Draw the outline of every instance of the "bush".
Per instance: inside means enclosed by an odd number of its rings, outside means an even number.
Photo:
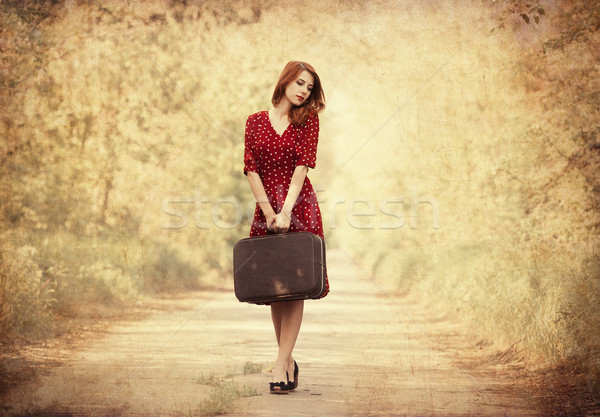
[[[55,301],[54,284],[43,272],[36,261],[37,249],[31,246],[22,246],[18,248],[11,247],[5,240],[6,236],[2,237],[0,245],[0,333],[5,337],[21,336],[29,339],[48,336],[53,330],[53,317],[52,312]]]

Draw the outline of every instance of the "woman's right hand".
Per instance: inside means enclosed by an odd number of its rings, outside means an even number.
[[[291,221],[290,222],[290,217],[289,217],[282,212],[281,212],[276,215],[275,220],[273,224],[273,231],[276,233],[285,233],[289,230]]]
[[[266,217],[266,225],[268,230],[272,232],[275,232],[274,227],[277,215],[273,212],[273,214],[264,216]]]

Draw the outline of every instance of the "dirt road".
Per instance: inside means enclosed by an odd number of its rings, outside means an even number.
[[[36,379],[11,390],[5,396],[3,409],[6,414],[65,415],[130,415],[159,416],[198,415],[201,404],[216,388],[198,383],[198,377],[209,378],[212,374],[255,389],[257,396],[236,398],[230,414],[243,416],[314,416],[463,415],[514,416],[537,415],[531,402],[503,367],[489,363],[476,366],[482,356],[477,341],[460,322],[434,314],[414,296],[390,296],[363,272],[347,253],[331,252],[328,259],[332,292],[326,299],[306,303],[305,318],[295,354],[300,367],[300,385],[297,391],[288,395],[268,395],[269,372],[243,373],[245,363],[259,364],[268,369],[276,353],[268,308],[238,303],[230,290],[197,294],[192,298],[167,301],[141,320],[121,322],[109,327],[104,335],[81,340],[75,349],[51,353],[58,360]]]

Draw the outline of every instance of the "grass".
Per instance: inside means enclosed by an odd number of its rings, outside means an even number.
[[[243,371],[244,375],[249,374],[254,374],[262,372],[264,370],[264,366],[261,364],[256,364],[249,361],[248,361],[244,364]]]
[[[218,376],[212,372],[207,374],[203,374],[196,379],[196,383],[203,385],[214,386],[220,385],[223,381],[225,379],[233,378],[234,376],[239,375],[237,366],[230,366],[223,377]],[[246,361],[242,367],[242,371],[243,375],[262,373],[266,369],[264,365],[251,362],[252,361]]]
[[[225,413],[232,410],[235,402],[238,398],[255,396],[258,395],[257,390],[246,385],[240,385],[234,381],[226,381],[220,383],[211,393],[208,398],[204,399],[200,404],[197,411],[201,415],[217,415]]]
[[[196,383],[202,385],[215,386],[219,386],[222,382],[222,378],[221,378],[217,376],[213,373],[208,373],[210,374],[203,374],[198,378],[196,379]]]
[[[201,401],[197,410],[199,415],[220,415],[232,410],[237,399],[244,397],[250,397],[258,395],[256,389],[247,385],[241,385],[229,378],[237,374],[230,369],[227,373],[225,377],[220,377],[213,373],[203,374],[195,380],[199,384],[213,387],[212,391],[207,398]],[[262,365],[252,363],[248,361],[243,366],[243,375],[258,373],[263,369]]]

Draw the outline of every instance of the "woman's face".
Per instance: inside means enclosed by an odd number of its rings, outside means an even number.
[[[309,71],[303,70],[296,79],[288,84],[285,91],[286,98],[295,106],[299,106],[305,103],[309,97],[311,93],[313,87],[314,79],[313,75]]]

